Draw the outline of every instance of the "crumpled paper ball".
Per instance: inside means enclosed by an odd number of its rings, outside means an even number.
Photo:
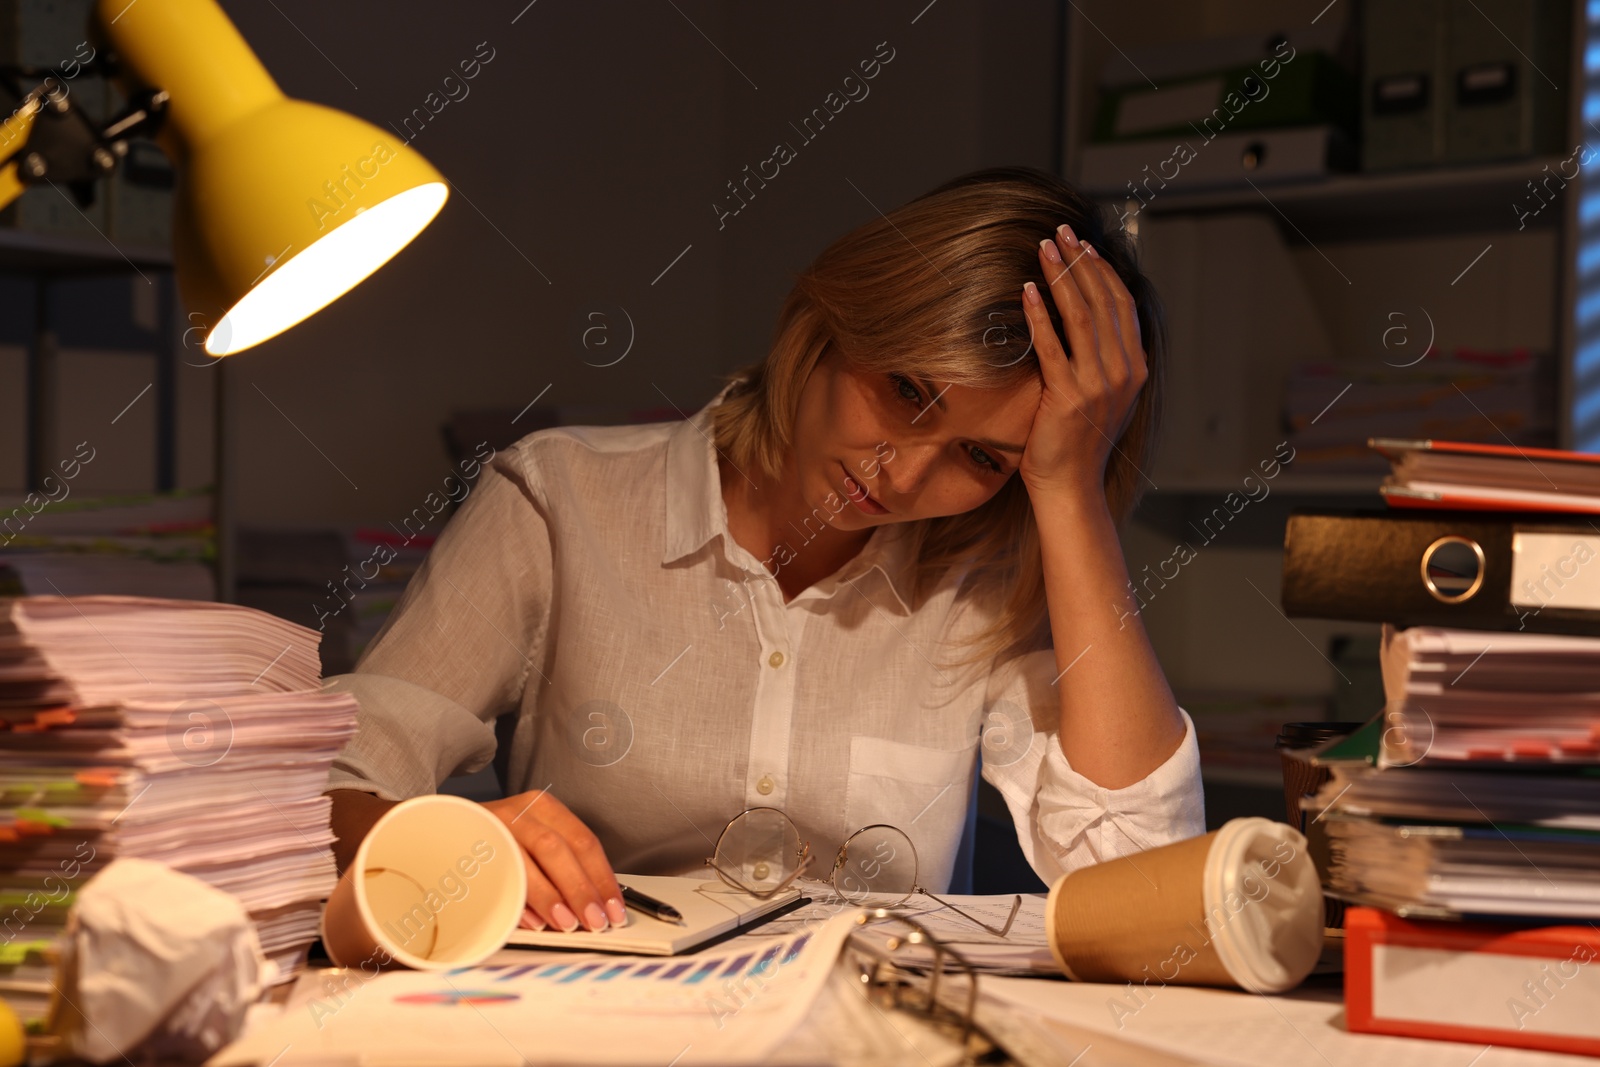
[[[276,967],[262,953],[254,926],[239,899],[198,879],[153,861],[117,858],[82,888],[69,915],[60,974],[60,995],[54,1028],[72,1054],[95,1063],[143,1058],[200,1063],[241,1033],[247,1010],[276,977]]]

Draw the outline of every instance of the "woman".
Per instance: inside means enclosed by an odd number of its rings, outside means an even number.
[[[1175,703],[1137,615],[1115,529],[1137,500],[1153,440],[1163,344],[1160,312],[1128,239],[1065,182],[1031,168],[998,168],[961,177],[838,239],[801,275],[781,310],[771,351],[685,423],[541,430],[495,457],[353,673],[336,681],[362,701],[360,729],[329,778],[341,867],[385,808],[496,757],[495,717],[515,713],[499,759],[511,797],[488,804],[525,847],[530,925],[597,929],[625,919],[614,871],[674,874],[702,870],[723,825],[748,806],[782,809],[824,862],[851,832],[872,822],[897,825],[915,842],[921,883],[938,893],[948,885],[977,767],[1008,801],[1025,855],[1041,877],[1204,831],[1194,724]]]

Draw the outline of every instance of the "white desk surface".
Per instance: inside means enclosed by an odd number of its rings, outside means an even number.
[[[1594,1067],[1594,1058],[1484,1045],[1353,1033],[1345,1029],[1341,986],[1337,977],[1313,977],[1295,991],[1275,996],[1177,985],[1149,987],[1075,982],[1057,978],[1018,978],[983,975],[978,982],[981,995],[1003,1002],[1009,1011],[1021,1017],[1054,1020],[1050,1036],[1064,1067],[1176,1067],[1199,1064],[1223,1067],[1511,1067]],[[944,1067],[933,1048],[919,1048],[914,1058],[903,1034],[869,1034],[880,1015],[860,1014],[859,1005],[822,998],[808,1020],[823,1030],[861,1029],[859,1041],[816,1040],[818,1035],[794,1034],[775,1064],[837,1061],[857,1066],[913,1061],[920,1067]],[[798,911],[704,952],[725,952],[739,941],[759,941],[789,933],[807,922],[807,914]],[[573,954],[508,948],[485,962],[529,963],[547,956],[571,961]],[[290,1003],[318,995],[319,975],[304,976]],[[834,1055],[819,1061],[823,1047]]]
[[[1131,1013],[1113,1010],[1111,1005],[1133,1006],[1127,986],[985,976],[979,982],[984,993],[1002,998],[1019,1011],[1031,1011],[1115,1039],[1169,1052],[1200,1063],[1241,1067],[1455,1067],[1594,1067],[1595,1058],[1485,1045],[1351,1033],[1345,1029],[1342,993],[1336,981],[1320,978],[1286,995],[1270,996],[1195,987],[1151,986],[1142,1006]],[[1083,1035],[1090,1046],[1076,1067],[1096,1067],[1092,1033]],[[1099,1062],[1131,1062],[1123,1054]]]

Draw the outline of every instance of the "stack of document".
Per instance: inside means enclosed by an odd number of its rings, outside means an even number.
[[[1381,765],[1404,766],[1439,763],[1530,766],[1543,773],[1552,765],[1600,765],[1600,637],[1419,627],[1397,630],[1390,626],[1384,633],[1382,657],[1390,720]]]
[[[1382,905],[1400,915],[1584,918],[1600,918],[1600,832],[1525,824],[1494,826],[1450,823],[1390,824],[1372,819],[1330,819],[1329,832],[1339,859],[1334,872],[1334,888],[1346,889],[1370,905]]]
[[[1519,919],[1600,919],[1600,638],[1421,627],[1385,628],[1383,648],[1386,707],[1375,765],[1336,764],[1334,777],[1316,797],[1330,841],[1330,886],[1336,894],[1408,917]]]
[[[571,954],[437,972],[398,971],[373,976],[355,968],[331,977],[307,1002],[291,1004],[277,1019],[264,1010],[244,1036],[208,1061],[214,1067],[272,1064],[313,1067],[336,1063],[526,1067],[528,1063],[737,1065],[791,1061],[784,1046],[806,1035],[804,1025],[836,970],[842,944],[854,928],[853,909],[821,925],[755,946],[727,945],[690,957]],[[800,1062],[875,1062],[831,1057]]]
[[[1554,431],[1544,399],[1551,360],[1524,349],[1498,352],[1457,349],[1451,354],[1432,348],[1425,358],[1421,354],[1428,327],[1420,315],[1415,323],[1420,335],[1409,339],[1404,315],[1391,319],[1382,339],[1388,351],[1382,360],[1342,360],[1303,364],[1291,369],[1284,385],[1284,417],[1294,455],[1293,469],[1297,474],[1382,473],[1388,465],[1366,445],[1371,437],[1513,442],[1519,447],[1553,444]]]
[[[0,710],[11,722],[31,720],[40,709],[69,705],[76,707],[111,706],[124,699],[174,700],[315,689],[320,687],[316,632],[263,613],[226,604],[111,596],[18,598],[0,602]]]
[[[810,903],[756,927],[740,936],[746,940],[780,937],[819,923],[845,910],[887,908],[892,915],[914,921],[929,931],[941,944],[955,950],[978,974],[1060,976],[1061,969],[1054,959],[1046,937],[1045,894],[960,895],[915,893],[908,898],[853,893],[847,900],[825,882],[802,878],[796,884]],[[894,957],[901,966],[931,965],[934,954],[931,947],[903,943],[905,928],[888,920],[869,919],[855,934],[866,943],[888,951],[891,940],[895,940]]]
[[[1380,489],[1389,504],[1496,511],[1532,511],[1589,515],[1600,512],[1600,457],[1592,453],[1494,443],[1481,445],[1472,441],[1378,437],[1368,443],[1390,461],[1392,470]]]
[[[1045,930],[1045,895],[944,895],[937,898],[917,893],[892,912],[923,926],[944,946],[957,952],[978,974],[1060,976],[1061,970],[1049,947]],[[914,944],[897,946],[895,959],[908,966],[933,965],[935,952],[931,946]],[[869,922],[858,936],[886,947],[897,934],[903,936],[904,930],[889,922]]]
[[[1595,1048],[1592,1004],[1571,993],[1557,1011],[1542,1013],[1550,990],[1536,985],[1556,966],[1536,957],[1560,953],[1569,968],[1600,914],[1600,628],[1571,594],[1593,588],[1594,513],[1600,510],[1600,457],[1502,445],[1376,438],[1370,444],[1394,464],[1381,492],[1392,509],[1386,516],[1310,513],[1293,516],[1287,531],[1283,591],[1287,614],[1382,620],[1383,712],[1355,733],[1320,750],[1313,757],[1332,777],[1302,808],[1311,816],[1305,831],[1328,894],[1355,905],[1345,911],[1346,1025],[1352,1030],[1584,1051]],[[1532,522],[1521,510],[1548,512]]]
[[[214,603],[120,597],[44,598],[0,600],[0,921],[7,933],[0,947],[0,994],[26,1014],[43,1010],[49,990],[46,962],[80,886],[118,855],[157,860],[238,896],[256,923],[263,949],[286,982],[303,965],[325,899],[335,883],[328,799],[322,795],[330,762],[355,730],[356,703],[350,695],[321,692],[316,632],[252,609]]]
[[[53,595],[75,597],[92,593],[204,600],[215,598],[213,569],[206,560],[214,551],[211,493],[197,490],[91,498],[75,493],[69,478],[62,478],[54,494],[0,498],[0,544],[6,550],[0,564],[0,595]]]

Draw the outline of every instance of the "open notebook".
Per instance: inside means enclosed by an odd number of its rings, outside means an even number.
[[[637,891],[676,907],[684,919],[683,925],[658,920],[629,908],[627,925],[594,932],[581,929],[572,932],[515,930],[507,942],[508,947],[565,948],[644,955],[677,955],[692,950],[722,936],[763,922],[800,900],[800,891],[792,886],[768,898],[759,898],[740,892],[717,879],[619,874],[619,881]]]

